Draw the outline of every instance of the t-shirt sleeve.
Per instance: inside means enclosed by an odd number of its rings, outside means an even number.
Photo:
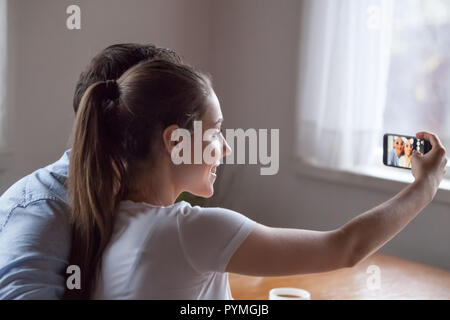
[[[232,255],[254,228],[256,222],[241,214],[232,210],[217,207],[205,208],[187,205],[178,217],[178,224],[181,246],[190,265],[198,272],[224,272]]]

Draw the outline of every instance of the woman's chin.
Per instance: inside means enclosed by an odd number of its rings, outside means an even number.
[[[195,192],[194,191],[190,191],[193,195],[204,198],[209,198],[213,196],[214,192],[214,188],[212,184],[202,188],[202,189]]]
[[[214,193],[214,189],[212,185],[208,190],[205,190],[205,193],[201,196],[204,198],[208,198],[212,197]]]
[[[214,183],[216,179],[216,174],[212,173],[211,172],[208,181],[205,182],[205,186],[204,195],[201,197],[208,198],[209,198],[213,196],[214,192]]]

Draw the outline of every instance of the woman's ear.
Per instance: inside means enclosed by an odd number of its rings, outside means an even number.
[[[164,147],[164,149],[168,152],[169,156],[171,155],[173,147],[174,147],[181,141],[172,141],[171,136],[172,138],[172,134],[177,128],[178,130],[179,126],[174,124],[175,125],[171,125],[165,128],[162,135]]]

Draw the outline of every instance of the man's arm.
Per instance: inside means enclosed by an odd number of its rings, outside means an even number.
[[[65,288],[65,270],[70,249],[70,231],[68,221],[70,211],[67,205],[60,201],[46,199],[33,202],[25,207],[16,207],[9,215],[7,222],[3,227],[0,233],[0,299],[61,299]]]

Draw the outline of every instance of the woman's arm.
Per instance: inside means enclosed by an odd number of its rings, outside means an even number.
[[[398,194],[386,202],[358,216],[340,228],[345,240],[345,246],[352,250],[346,254],[349,258],[348,266],[353,266],[363,259],[377,250],[394,237],[398,233],[424,209],[431,201],[433,197],[430,185],[424,180],[417,180],[404,189]]]
[[[323,272],[345,267],[351,267],[375,251],[391,239],[407,225],[433,198],[445,172],[445,150],[435,136],[429,133],[418,133],[417,137],[424,137],[432,142],[433,149],[425,157],[414,153],[413,160],[413,174],[417,180],[391,199],[384,203],[356,217],[338,229],[326,232],[295,229],[273,228],[258,224],[249,236],[236,251],[230,260],[226,271],[250,275],[267,276],[276,276],[306,273]]]

